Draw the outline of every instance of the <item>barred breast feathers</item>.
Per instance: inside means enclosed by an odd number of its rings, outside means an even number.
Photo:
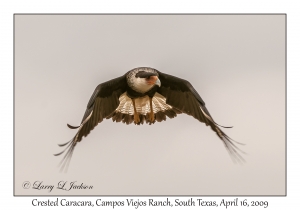
[[[120,96],[119,101],[120,99],[120,103],[116,111],[116,112],[120,112],[124,114],[134,115],[134,110],[132,102],[132,100],[128,97],[126,92]],[[153,112],[156,113],[160,111],[164,112],[165,111],[173,108],[171,106],[167,104],[166,105],[166,100],[163,96],[158,93],[155,93],[154,97],[152,98],[153,106]],[[150,112],[150,109],[149,96],[145,96],[141,98],[137,98],[135,102],[137,112],[142,115],[145,115]]]

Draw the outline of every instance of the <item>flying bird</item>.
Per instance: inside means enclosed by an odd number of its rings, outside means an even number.
[[[244,161],[243,157],[237,151],[243,152],[234,143],[241,144],[228,137],[219,127],[230,128],[218,125],[213,119],[207,109],[203,100],[191,84],[186,80],[170,75],[161,72],[153,68],[147,67],[140,67],[131,70],[122,76],[100,84],[95,89],[87,105],[87,107],[80,125],[76,126],[66,125],[72,129],[78,129],[76,135],[69,141],[63,144],[59,144],[59,146],[67,146],[63,151],[55,155],[57,156],[67,151],[61,162],[63,168],[69,164],[72,155],[76,144],[82,140],[82,138],[87,136],[94,127],[105,119],[111,119],[115,122],[122,122],[128,124],[132,123],[139,125],[146,123],[150,125],[156,122],[160,122],[165,121],[167,117],[171,119],[182,113],[193,116],[196,119],[210,127],[217,135],[221,139],[232,158],[240,162]]]

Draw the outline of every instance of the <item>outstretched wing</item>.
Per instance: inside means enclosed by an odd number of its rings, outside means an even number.
[[[67,167],[70,161],[72,154],[77,143],[81,141],[83,136],[87,136],[94,127],[99,123],[103,121],[103,119],[107,118],[115,111],[118,106],[120,102],[119,100],[119,96],[126,91],[126,85],[127,87],[126,79],[125,75],[114,79],[98,85],[92,95],[87,105],[87,108],[84,115],[80,126],[72,126],[67,124],[69,128],[74,129],[78,129],[78,131],[74,137],[68,142],[63,144],[59,144],[59,146],[67,146],[63,151],[54,155],[56,156],[60,155],[67,150],[67,151],[61,162],[62,165],[61,170]]]
[[[228,137],[219,127],[224,127],[217,124],[213,119],[207,109],[204,102],[200,96],[194,88],[187,80],[181,79],[177,77],[162,73],[158,71],[159,75],[159,78],[161,82],[161,86],[158,91],[162,95],[166,98],[166,103],[182,112],[192,116],[201,122],[205,123],[207,127],[210,126],[212,130],[216,133],[223,142],[226,148],[233,159],[239,162],[244,162],[243,157],[237,152],[239,151],[243,153],[234,143],[241,144],[241,143],[235,141]]]

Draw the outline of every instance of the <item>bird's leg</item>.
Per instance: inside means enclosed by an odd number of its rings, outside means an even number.
[[[134,110],[134,122],[135,124],[139,124],[140,122],[139,114],[137,113],[135,103],[135,99],[132,99]]]
[[[150,103],[150,115],[149,119],[152,124],[155,120],[153,111],[152,98],[151,96],[149,101]]]

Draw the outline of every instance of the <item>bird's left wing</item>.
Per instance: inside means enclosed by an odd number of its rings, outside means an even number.
[[[119,77],[103,83],[98,85],[94,91],[87,105],[87,107],[80,126],[72,126],[67,124],[69,128],[74,129],[78,129],[78,131],[74,137],[68,142],[63,144],[59,144],[59,146],[67,146],[63,151],[54,155],[56,156],[60,155],[67,150],[67,151],[61,162],[62,165],[61,170],[66,169],[70,161],[72,154],[77,143],[81,141],[83,136],[87,136],[94,127],[99,123],[103,121],[103,119],[107,118],[115,111],[118,106],[120,102],[119,100],[119,96],[126,91],[126,75]]]
[[[162,95],[166,98],[166,103],[179,110],[182,112],[192,116],[201,122],[204,123],[212,129],[219,137],[223,142],[226,148],[233,159],[243,163],[244,160],[243,157],[237,152],[239,151],[243,153],[234,143],[242,144],[235,141],[230,138],[222,131],[217,123],[213,119],[207,109],[203,100],[198,93],[191,84],[187,81],[183,79],[157,71],[159,74],[159,78],[161,82],[161,86],[158,91]]]

